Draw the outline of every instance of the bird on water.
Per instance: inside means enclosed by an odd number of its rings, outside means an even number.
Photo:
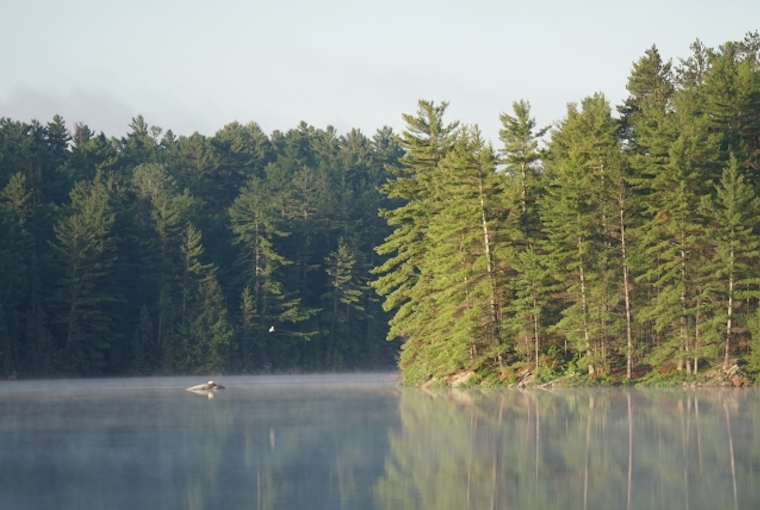
[[[216,383],[212,380],[207,383],[194,386],[187,388],[187,391],[199,392],[203,392],[214,391],[225,389],[225,387]]]

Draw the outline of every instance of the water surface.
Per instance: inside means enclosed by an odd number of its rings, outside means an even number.
[[[760,393],[756,390],[558,390],[442,391],[398,390],[391,374],[358,375],[221,377],[216,380],[228,387],[209,398],[183,389],[205,381],[201,378],[142,378],[130,379],[0,382],[0,508],[173,509],[477,509],[500,508],[545,509],[757,508],[760,503]]]

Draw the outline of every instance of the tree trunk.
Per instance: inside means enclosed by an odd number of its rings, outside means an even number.
[[[533,320],[533,332],[534,340],[535,356],[536,366],[539,362],[539,353],[540,343],[538,323],[538,308],[536,299],[534,294],[533,303],[533,314],[532,312]]]
[[[688,329],[686,312],[687,308],[687,298],[686,294],[687,290],[686,271],[686,252],[683,247],[680,252],[681,262],[682,289],[680,298],[681,304],[681,342],[682,340],[681,350],[685,353],[689,353],[688,334]],[[677,369],[680,371],[684,369],[684,356],[679,356]],[[691,373],[690,364],[687,357],[687,362],[686,367],[687,373]],[[681,236],[684,237],[683,231]]]
[[[587,356],[591,358],[591,350],[588,314],[588,306],[585,285],[585,278],[582,251],[582,240],[579,236],[578,243],[580,265],[579,270],[579,274],[581,290],[581,299],[583,320],[584,332],[584,340]],[[593,363],[589,363],[588,370],[589,375],[594,375],[595,371]]]
[[[619,200],[620,207],[619,212],[621,244],[624,293],[626,320],[626,336],[627,340],[626,365],[626,375],[629,381],[632,377],[633,342],[632,339],[632,319],[630,295],[629,270],[627,262],[627,249],[625,233],[624,208],[624,202],[621,189]]]
[[[491,319],[493,324],[492,328],[493,340],[496,344],[500,343],[498,326],[499,324],[499,318],[498,301],[496,295],[496,285],[493,265],[493,260],[491,246],[488,229],[488,224],[486,214],[486,207],[483,186],[483,181],[481,177],[479,183],[481,218],[481,222],[483,233],[484,251],[486,259],[488,276],[490,284],[490,307]]]
[[[728,305],[725,343],[724,364],[724,368],[728,368],[729,364],[730,348],[730,340],[732,327],[733,295],[733,288],[734,284],[733,273],[729,277],[729,282]]]

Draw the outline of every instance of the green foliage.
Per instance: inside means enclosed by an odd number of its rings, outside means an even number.
[[[404,384],[446,385],[462,373],[475,373],[468,385],[494,384],[516,378],[516,368],[536,364],[538,380],[580,370],[594,375],[581,380],[598,384],[617,380],[624,359],[628,376],[644,361],[653,367],[653,381],[674,371],[694,376],[703,365],[737,358],[758,372],[757,319],[760,300],[758,197],[760,177],[760,37],[755,33],[712,49],[696,41],[689,56],[673,64],[652,45],[633,65],[619,119],[600,93],[569,106],[565,117],[555,124],[545,147],[527,101],[514,101],[511,112],[501,114],[500,149],[495,152],[475,128],[445,121],[447,102],[419,101],[398,137],[386,126],[369,138],[356,129],[341,136],[331,125],[321,130],[302,122],[293,129],[265,134],[257,124],[230,123],[213,135],[176,136],[135,116],[125,137],[117,141],[78,123],[70,132],[60,116],[45,124],[0,120],[0,370],[5,375],[101,374],[343,369],[388,367],[397,361]]]
[[[558,376],[558,372],[555,371],[551,365],[545,364],[540,364],[535,367],[534,374],[534,384],[542,384],[549,381],[554,380]]]
[[[106,366],[105,353],[110,345],[112,316],[107,305],[116,300],[113,290],[108,288],[105,277],[115,261],[114,246],[111,230],[115,217],[111,207],[109,189],[101,176],[93,182],[80,181],[71,191],[71,203],[61,218],[54,226],[56,241],[51,244],[64,270],[58,280],[58,291],[56,297],[61,306],[57,320],[65,332],[64,357],[65,366],[74,373],[83,374],[97,373]]]
[[[636,386],[645,387],[666,387],[681,386],[685,383],[690,383],[696,380],[695,376],[689,374],[684,371],[671,371],[663,372],[653,371],[641,380],[636,383]]]

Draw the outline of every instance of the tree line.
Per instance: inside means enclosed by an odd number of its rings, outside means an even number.
[[[687,58],[666,62],[653,45],[634,63],[627,83],[628,97],[615,111],[599,92],[568,106],[566,116],[548,129],[537,126],[527,101],[516,101],[511,112],[502,114],[499,149],[486,142],[476,127],[445,120],[446,102],[420,101],[416,114],[403,116],[407,126],[398,138],[403,155],[381,192],[401,204],[381,211],[393,231],[377,249],[386,258],[376,269],[372,285],[384,298],[384,308],[392,314],[388,338],[403,338],[400,360],[402,382],[409,384],[453,384],[456,377],[469,377],[472,384],[512,381],[528,366],[540,381],[565,373],[585,373],[597,378],[660,378],[664,374],[695,375],[709,366],[743,364],[747,371],[760,371],[760,49],[759,33],[750,33],[742,41],[731,41],[713,49],[695,41]]]
[[[178,136],[135,117],[125,138],[107,138],[78,123],[70,130],[58,115],[46,124],[0,118],[0,377],[41,377],[69,375],[159,374],[364,369],[393,366],[399,342],[387,342],[387,316],[367,282],[377,258],[373,248],[389,231],[376,211],[388,201],[377,190],[386,179],[385,165],[398,161],[401,152],[390,128],[381,128],[370,139],[355,129],[340,137],[332,127],[321,129],[302,123],[290,131],[265,134],[256,123],[226,125],[213,136]]]
[[[445,119],[447,103],[421,100],[400,134],[382,127],[370,139],[355,129],[344,135],[302,123],[287,132],[264,133],[257,124],[230,123],[213,135],[176,136],[137,117],[124,138],[105,137],[78,123],[70,130],[58,115],[47,124],[0,120],[0,376],[205,373],[378,368],[399,365],[403,384],[450,384],[459,376],[476,383],[505,383],[528,368],[541,380],[572,372],[631,379],[674,373],[693,375],[710,366],[741,363],[748,372],[760,372],[760,34],[709,49],[697,40],[686,58],[666,62],[653,45],[632,65],[626,101],[613,108],[601,93],[568,105],[566,116],[551,127],[537,126],[528,101],[517,101],[502,115],[498,149],[485,140],[477,128]]]

